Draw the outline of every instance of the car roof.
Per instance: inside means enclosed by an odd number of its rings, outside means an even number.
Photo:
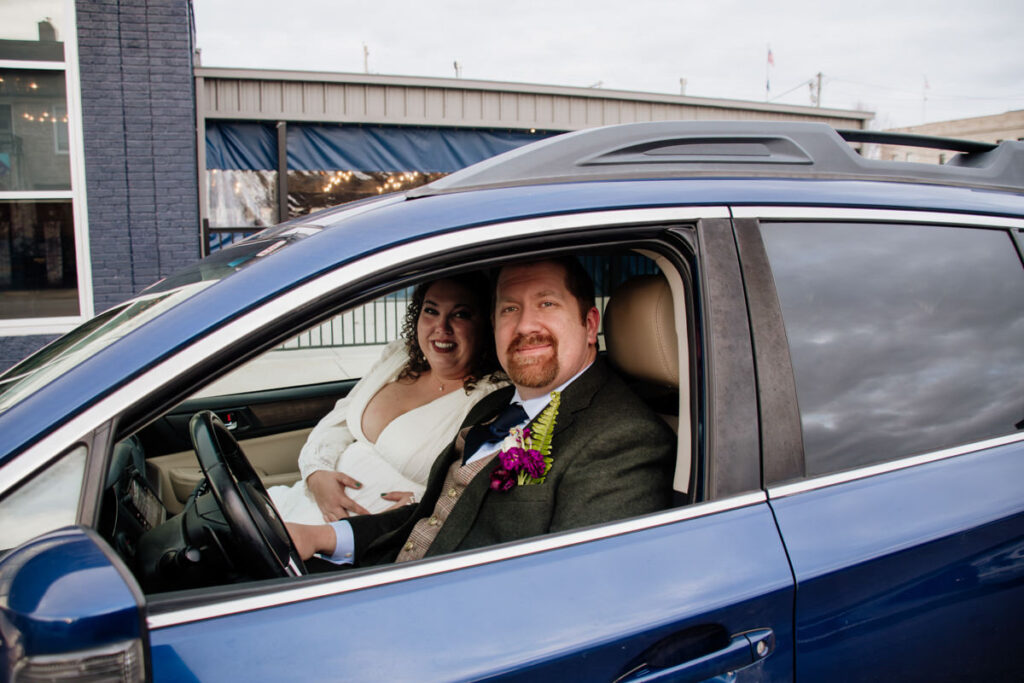
[[[936,183],[1009,190],[1024,190],[1024,143],[1006,140],[999,144],[916,135],[857,130],[836,130],[823,123],[745,121],[662,121],[591,128],[543,140],[492,158],[410,192],[415,197],[487,188],[597,180],[702,177],[775,177],[883,180],[902,182]],[[848,143],[876,143],[957,151],[947,164],[926,164],[866,159]]]

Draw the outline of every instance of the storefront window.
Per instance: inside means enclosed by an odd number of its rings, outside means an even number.
[[[0,201],[0,319],[75,316],[79,314],[74,226],[71,200],[52,201]]]
[[[345,171],[288,171],[288,199],[289,217],[300,216],[343,203],[387,193],[414,188],[429,183],[448,174],[439,172],[429,173],[415,171],[397,172]]]
[[[0,326],[4,335],[64,331],[62,326],[76,323],[71,319],[92,313],[82,294],[81,271],[76,206],[82,189],[74,186],[73,171],[81,161],[70,113],[78,110],[69,106],[68,55],[75,51],[64,51],[67,40],[74,48],[73,18],[75,5],[67,0],[0,0]]]
[[[208,218],[211,228],[259,227],[268,227],[277,223],[277,171],[210,169],[207,174]]]
[[[0,191],[42,191],[71,189],[68,143],[68,121],[64,73],[60,71],[44,71],[13,69],[0,69]]]

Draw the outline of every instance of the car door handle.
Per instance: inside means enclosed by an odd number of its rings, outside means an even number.
[[[674,665],[657,668],[647,665],[641,665],[633,668],[630,672],[616,680],[616,683],[636,683],[700,681],[748,666],[767,657],[774,648],[774,632],[768,628],[754,630],[734,635],[726,646],[715,651]]]

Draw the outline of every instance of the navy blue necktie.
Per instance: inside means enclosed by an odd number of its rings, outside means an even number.
[[[462,464],[481,447],[485,444],[497,444],[506,438],[511,428],[524,422],[528,416],[520,403],[509,403],[497,417],[494,421],[487,424],[480,424],[473,426],[467,434],[463,454]]]

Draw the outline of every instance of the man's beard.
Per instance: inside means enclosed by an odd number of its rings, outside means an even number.
[[[553,336],[538,334],[527,336],[520,334],[509,343],[506,352],[508,365],[506,371],[515,385],[531,388],[540,388],[552,384],[558,376],[559,366],[557,351],[557,342]],[[516,351],[523,346],[543,345],[550,344],[550,354],[543,356],[531,356],[523,358],[517,356]]]

